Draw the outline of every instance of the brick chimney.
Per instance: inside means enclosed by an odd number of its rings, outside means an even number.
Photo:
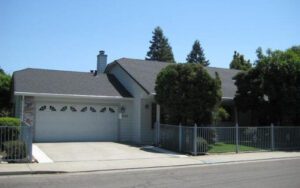
[[[107,54],[106,56],[105,51],[101,50],[97,56],[97,72],[99,73],[103,73],[106,67],[107,63]]]

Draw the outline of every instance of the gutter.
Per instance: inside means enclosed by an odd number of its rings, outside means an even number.
[[[60,97],[77,98],[82,98],[99,99],[109,99],[126,100],[133,100],[133,98],[124,97],[118,96],[108,96],[90,95],[85,95],[67,94],[62,94],[44,93],[26,92],[14,92],[14,95],[19,96],[28,96],[45,97]]]
[[[222,100],[233,100],[235,98],[233,97],[222,97]],[[157,94],[154,92],[150,94],[152,95],[150,96],[155,96]]]

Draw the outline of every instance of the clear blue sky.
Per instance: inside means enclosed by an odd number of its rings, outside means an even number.
[[[216,0],[201,1],[197,0],[176,1],[160,0],[143,1],[137,0],[121,0],[117,1],[85,0],[0,0],[0,66],[9,73],[28,67],[66,70],[85,71],[96,68],[96,56],[101,48],[108,54],[108,62],[123,57],[144,59],[152,36],[153,29],[157,26],[161,26],[173,49],[176,61],[183,63],[195,39],[199,39],[212,67],[228,67],[233,55],[233,51],[236,50],[252,61],[256,58],[255,51],[260,45],[264,50],[267,48],[283,50],[293,45],[300,45],[300,0],[253,0],[249,1],[233,0],[224,1]]]

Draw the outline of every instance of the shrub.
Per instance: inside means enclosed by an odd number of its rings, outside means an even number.
[[[20,119],[11,117],[1,117],[0,120],[0,126],[20,126],[21,122]]]
[[[22,159],[26,158],[27,154],[26,148],[26,144],[22,141],[18,141],[17,140],[13,141],[10,141],[4,142],[3,147],[6,154],[5,159],[15,160]]]
[[[198,152],[199,153],[206,153],[208,151],[209,147],[208,148],[208,143],[204,138],[200,137],[198,137],[197,140],[197,148],[201,148],[200,149]]]

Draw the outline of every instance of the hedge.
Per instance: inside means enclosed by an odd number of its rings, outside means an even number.
[[[19,119],[18,118],[8,117],[1,117],[0,120],[0,136],[1,140],[0,145],[0,150],[3,150],[4,148],[4,147],[3,143],[7,141],[17,140],[19,136],[20,132],[20,127],[21,123]]]
[[[20,126],[21,124],[21,123],[20,119],[11,117],[1,117],[0,120],[0,126]]]

